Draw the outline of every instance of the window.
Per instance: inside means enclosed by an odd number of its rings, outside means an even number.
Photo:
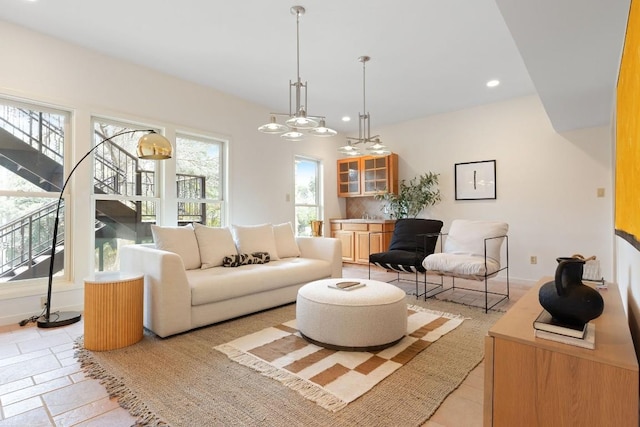
[[[118,248],[130,244],[152,242],[151,225],[158,222],[184,224],[196,221],[211,226],[225,225],[225,204],[226,142],[215,138],[178,133],[173,158],[167,161],[170,167],[161,167],[163,162],[137,159],[137,141],[150,126],[93,117],[91,123],[94,150],[84,163],[93,165],[92,199],[94,212],[92,227],[87,236],[94,244],[94,267],[95,271],[114,271],[119,269]],[[66,177],[73,165],[68,164],[66,174],[64,164],[69,142],[70,113],[0,98],[0,283],[47,277],[49,273],[49,257],[58,198]],[[71,248],[68,242],[65,246],[65,212],[71,205],[69,197],[73,192],[67,191],[61,205],[54,271],[55,276],[65,276],[65,259],[70,260]],[[159,183],[175,182],[175,187],[169,186],[161,199]],[[160,176],[164,169],[175,176]]]
[[[144,132],[130,132],[137,129],[146,129],[139,126],[100,119],[93,119],[94,146],[99,145],[94,151],[94,171],[93,192],[95,204],[95,271],[111,271],[119,269],[118,247],[128,244],[148,242],[152,241],[150,225],[155,223],[160,199],[158,192],[158,161],[138,159],[136,155],[137,142]],[[122,135],[114,136],[124,132],[129,132]],[[107,138],[111,139],[101,144]]]
[[[297,156],[295,158],[295,226],[296,234],[300,236],[312,236],[311,222],[317,220],[321,220],[321,196],[320,184],[321,180],[320,171],[320,162],[316,160]]]
[[[69,116],[67,112],[48,109],[33,105],[12,102],[0,99],[0,282],[14,282],[48,276],[52,237],[58,197],[63,184],[64,174],[64,151],[68,132]],[[61,206],[57,245],[60,251],[56,255],[54,273],[58,277],[64,274],[64,210]]]
[[[224,142],[215,139],[178,133],[176,140],[176,187],[178,203],[178,224],[197,222],[209,226],[221,227],[225,222],[223,215],[224,211],[223,160]]]

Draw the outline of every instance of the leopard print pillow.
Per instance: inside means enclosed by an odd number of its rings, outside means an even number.
[[[262,264],[270,262],[270,256],[268,252],[255,252],[250,254],[235,254],[223,257],[223,267],[238,267],[242,265],[255,264]]]

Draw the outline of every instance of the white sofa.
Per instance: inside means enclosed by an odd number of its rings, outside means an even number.
[[[144,296],[144,326],[162,338],[243,315],[289,303],[294,302],[299,288],[308,282],[326,278],[338,278],[342,276],[341,247],[337,239],[320,237],[293,237],[292,226],[288,223],[275,226],[268,224],[244,227],[233,226],[233,237],[230,229],[205,227],[198,224],[193,227],[152,227],[155,243],[124,246],[120,249],[120,269],[125,272],[143,273],[145,285]],[[239,253],[248,253],[269,252],[271,259],[268,263],[243,265],[236,267],[222,267],[224,256]]]

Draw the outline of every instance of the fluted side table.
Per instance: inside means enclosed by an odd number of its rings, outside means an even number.
[[[134,344],[141,340],[143,336],[143,307],[144,275],[115,272],[100,272],[85,280],[84,313],[84,347],[89,350],[100,351],[117,349]]]

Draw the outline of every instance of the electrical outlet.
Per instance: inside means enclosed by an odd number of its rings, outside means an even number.
[[[46,308],[47,298],[43,296],[41,298],[41,307],[42,309]]]
[[[537,264],[537,256],[531,256],[530,259],[530,264]]]

